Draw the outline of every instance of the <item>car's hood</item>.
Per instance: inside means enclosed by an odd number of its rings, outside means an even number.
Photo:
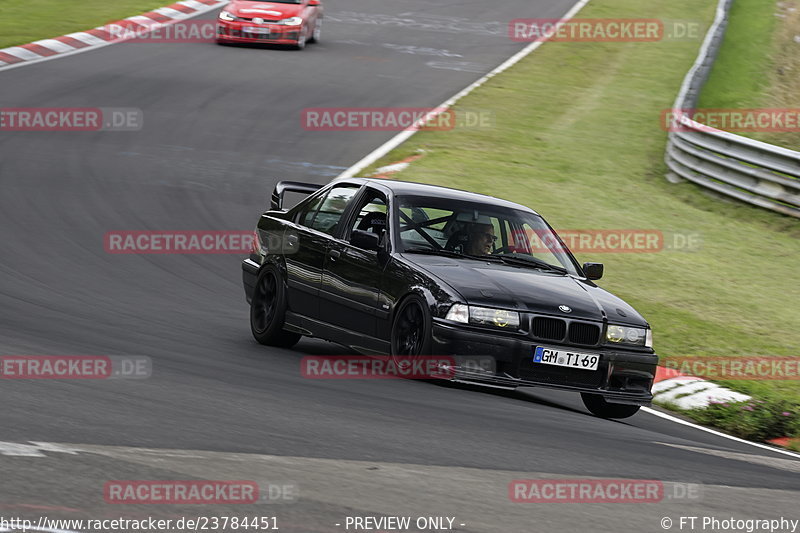
[[[279,20],[295,16],[299,16],[302,12],[303,6],[299,4],[290,4],[267,2],[239,1],[233,1],[224,9],[235,16],[249,18],[262,18],[266,20]]]
[[[613,323],[645,326],[646,320],[624,301],[590,282],[586,282],[572,277],[535,269],[466,259],[456,259],[418,254],[403,254],[405,258],[449,285],[464,297],[469,304],[474,305],[515,309],[519,311],[593,320],[602,320],[606,318]],[[567,306],[571,310],[565,313],[559,306]]]

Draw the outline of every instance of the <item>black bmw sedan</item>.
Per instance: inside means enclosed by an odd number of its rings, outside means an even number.
[[[251,254],[242,265],[252,333],[259,343],[290,348],[303,336],[320,337],[349,347],[357,353],[369,355],[419,357],[429,355],[478,356],[492,360],[492,366],[457,365],[450,370],[450,380],[506,388],[533,386],[580,392],[587,408],[598,417],[627,418],[652,401],[651,389],[657,365],[649,324],[629,304],[594,284],[603,274],[602,263],[578,263],[561,239],[539,214],[525,206],[479,194],[430,185],[379,179],[356,178],[334,181],[324,186],[280,181],[273,194],[271,209],[260,216]],[[309,194],[291,210],[281,208],[286,191]]]

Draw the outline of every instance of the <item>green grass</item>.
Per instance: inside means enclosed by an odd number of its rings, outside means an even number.
[[[539,211],[557,228],[645,228],[673,232],[696,232],[702,235],[702,248],[694,252],[578,255],[579,261],[604,261],[607,273],[600,285],[632,303],[653,325],[657,352],[668,356],[800,355],[800,293],[797,277],[800,248],[800,221],[745,205],[711,197],[690,183],[671,184],[666,181],[664,158],[666,135],[658,123],[661,110],[669,108],[698,51],[700,42],[669,41],[654,43],[546,43],[531,56],[460,101],[459,108],[493,111],[497,120],[495,129],[457,129],[447,132],[421,132],[374,166],[389,164],[423,148],[426,154],[399,175],[400,179],[433,183],[481,192],[523,203]],[[680,19],[688,16],[710,22],[717,0],[608,0],[590,3],[580,14],[580,18],[629,17]],[[800,384],[793,382],[733,382],[733,388],[779,395],[800,409]]]
[[[720,52],[706,84],[701,93],[698,108],[742,109],[765,108],[798,108],[797,94],[800,89],[800,80],[798,52],[800,48],[795,40],[800,31],[800,15],[795,4],[773,0],[735,0],[730,11],[730,20]],[[741,135],[800,151],[800,136],[795,132],[735,132]]]
[[[55,37],[69,33],[89,29],[111,22],[152,10],[173,3],[163,0],[0,0],[0,48],[22,44],[41,39]]]
[[[772,37],[775,31],[776,21],[775,13],[777,0],[737,0],[732,3],[729,21],[724,40],[708,80],[702,91],[698,107],[735,108],[751,108],[763,105],[764,92],[769,86],[768,74],[771,68]]]

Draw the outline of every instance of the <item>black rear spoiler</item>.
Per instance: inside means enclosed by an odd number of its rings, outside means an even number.
[[[272,194],[270,210],[278,210],[282,209],[283,199],[285,192],[293,192],[310,194],[320,189],[323,185],[298,182],[288,181],[279,181],[276,185]]]

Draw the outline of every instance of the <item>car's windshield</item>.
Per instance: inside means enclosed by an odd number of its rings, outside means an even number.
[[[541,217],[533,213],[485,203],[479,203],[440,198],[413,196],[400,196],[398,200],[398,207],[395,224],[398,228],[400,252],[456,254],[466,257],[494,257],[509,263],[543,269],[553,266],[551,270],[577,274],[574,261],[562,242]]]

